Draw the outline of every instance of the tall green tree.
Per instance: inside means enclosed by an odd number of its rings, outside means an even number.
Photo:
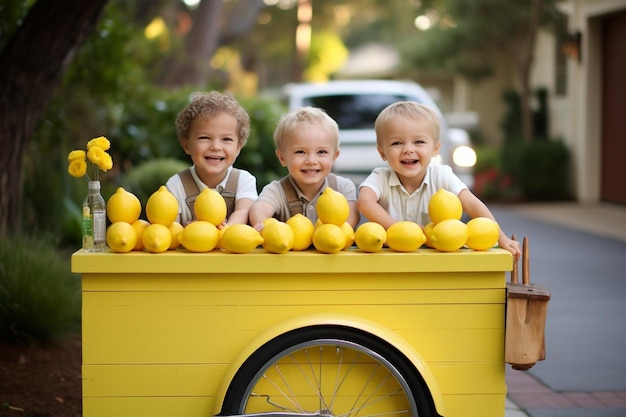
[[[559,31],[560,15],[557,5],[562,0],[517,0],[513,1],[491,0],[423,0],[420,12],[433,20],[434,26],[415,35],[403,43],[402,53],[409,65],[420,68],[443,69],[457,73],[471,80],[479,80],[490,75],[494,70],[491,64],[494,54],[502,54],[515,64],[516,73],[521,100],[522,130],[525,139],[529,140],[533,138],[533,116],[531,106],[532,93],[530,83],[530,73],[535,58],[534,53],[537,35],[541,27]]]
[[[32,7],[10,39],[4,45],[0,57],[0,150],[0,236],[4,236],[8,231],[15,231],[20,227],[22,192],[22,171],[23,155],[31,135],[44,112],[62,78],[63,73],[75,52],[95,26],[103,8],[108,0],[93,0],[86,2],[79,0],[39,0]]]

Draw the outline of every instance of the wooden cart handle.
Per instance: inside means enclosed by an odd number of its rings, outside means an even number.
[[[513,268],[511,272],[511,283],[515,283],[514,284],[518,283],[518,266],[514,256],[513,259]],[[512,240],[516,241],[516,235],[512,235]]]
[[[529,277],[529,244],[528,239],[526,236],[523,238],[522,255],[522,281],[523,285],[529,285],[530,282]]]

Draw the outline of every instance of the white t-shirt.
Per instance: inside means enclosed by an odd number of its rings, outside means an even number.
[[[274,180],[263,188],[259,196],[258,200],[267,202],[273,206],[275,210],[274,217],[283,222],[288,220],[291,216],[286,195],[282,186],[279,180]],[[328,179],[326,178],[316,197],[310,201],[306,197],[295,183],[289,175],[289,179],[294,187],[299,198],[303,204],[303,214],[315,224],[317,220],[316,204],[319,197],[323,191],[328,185]],[[356,202],[356,185],[349,179],[336,175],[337,183],[337,191],[344,195],[349,202]]]
[[[179,215],[177,221],[184,226],[193,219],[192,213],[188,206],[186,201],[187,197],[180,175],[176,174],[169,178],[166,184],[167,189],[175,196],[178,201],[179,207]],[[237,185],[235,197],[235,202],[243,198],[247,198],[253,201],[257,200],[258,195],[256,187],[256,178],[246,170],[240,169],[240,172]],[[190,169],[192,177],[200,191],[208,187],[199,178],[197,174],[194,165]],[[232,170],[232,166],[228,168],[226,176],[216,187],[216,191],[221,194],[224,189]]]
[[[401,183],[395,171],[388,167],[377,168],[361,183],[359,188],[368,187],[376,194],[378,203],[387,211],[392,218],[401,221],[411,221],[425,226],[431,221],[428,212],[428,204],[431,198],[438,190],[442,188],[457,195],[467,187],[454,173],[449,166],[435,163],[431,163],[428,167],[422,184],[413,193],[409,194]]]

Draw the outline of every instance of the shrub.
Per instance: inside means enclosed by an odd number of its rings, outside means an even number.
[[[70,263],[64,256],[55,250],[55,242],[48,238],[21,236],[6,236],[0,242],[0,339],[13,342],[46,342],[58,340],[61,336],[80,330],[81,300],[80,280],[70,272]]]
[[[142,163],[125,174],[122,180],[122,187],[136,195],[139,199],[144,209],[148,199],[161,185],[165,185],[168,179],[173,175],[189,167],[191,162],[184,162],[176,159],[168,158],[161,158],[152,160]]]
[[[519,183],[525,198],[529,200],[543,201],[554,200],[562,200],[569,197],[569,177],[570,159],[569,152],[565,144],[559,140],[544,140],[525,143],[520,156],[520,167],[527,167],[519,177]]]

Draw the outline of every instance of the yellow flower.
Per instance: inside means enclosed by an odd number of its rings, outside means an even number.
[[[78,178],[82,177],[86,175],[87,165],[85,160],[83,159],[73,159],[75,160],[71,160],[68,169],[69,174],[74,177]]]
[[[105,172],[112,168],[112,160],[109,154],[107,154],[102,148],[95,146],[91,146],[93,147],[88,148],[87,154],[87,158],[100,169]]]
[[[87,144],[87,150],[91,149],[92,147],[96,147],[101,149],[105,151],[110,149],[110,142],[106,137],[102,136],[90,140]]]
[[[74,150],[69,153],[68,158],[68,162],[72,162],[76,160],[80,160],[85,161],[86,156],[86,152],[83,150]]]
[[[110,142],[104,135],[90,140],[87,144],[87,151],[83,150],[73,150],[68,155],[68,173],[75,178],[83,177],[88,181],[93,181],[87,173],[87,160],[92,163],[92,168],[94,176],[93,180],[99,181],[99,171],[101,170],[105,172],[109,170],[113,167],[113,162],[111,156],[106,152],[110,147]]]

